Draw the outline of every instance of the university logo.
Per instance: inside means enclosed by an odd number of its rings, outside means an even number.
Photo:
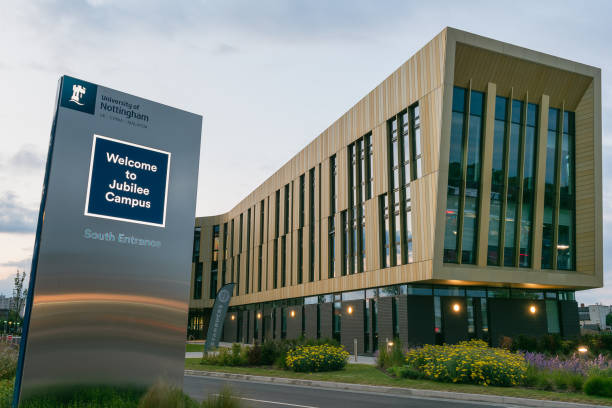
[[[84,93],[85,95],[86,89],[86,88],[81,85],[78,85],[74,84],[72,88],[73,92],[70,101],[75,103],[83,107],[83,103],[79,102]]]
[[[60,106],[94,115],[96,101],[97,85],[91,83],[67,76],[62,77],[62,83],[60,101]]]

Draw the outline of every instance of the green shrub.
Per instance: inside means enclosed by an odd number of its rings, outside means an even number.
[[[261,358],[262,350],[261,346],[257,343],[254,344],[254,345],[246,350],[247,358],[248,365],[254,366],[256,365],[260,365],[261,363]]]
[[[592,395],[606,397],[612,397],[612,378],[608,377],[597,376],[593,376],[588,378],[584,385],[584,392],[588,395]]]
[[[446,382],[471,383],[486,385],[511,386],[523,383],[528,366],[523,356],[504,349],[488,347],[487,343],[481,340],[472,340],[468,342],[462,342],[456,345],[427,345],[423,347],[409,350],[406,356],[406,361],[408,365],[422,374],[424,378]]]
[[[209,395],[208,399],[203,402],[201,406],[203,408],[240,408],[241,405],[239,400],[232,395],[232,390],[228,387],[224,387],[219,394],[215,396]]]
[[[289,351],[286,356],[286,364],[288,368],[298,372],[314,372],[340,370],[346,365],[349,355],[342,346],[319,345],[315,346],[299,346]]]
[[[274,341],[266,340],[263,344],[261,350],[261,354],[260,363],[263,365],[272,365],[278,357],[280,353],[278,347]]]
[[[422,373],[415,369],[409,366],[405,365],[403,366],[393,366],[388,369],[388,372],[395,376],[400,378],[419,379],[423,378]]]
[[[138,408],[196,408],[200,405],[182,392],[184,391],[179,388],[160,381],[150,388],[144,396],[140,400],[138,404]]]
[[[376,359],[378,367],[386,369],[392,367],[401,367],[405,365],[405,357],[401,342],[398,338],[393,340],[393,345],[389,347],[387,344],[381,344],[378,353],[377,359]]]
[[[14,347],[6,345],[0,345],[0,380],[8,380],[14,378],[16,373],[18,356],[18,349]]]
[[[14,380],[0,380],[0,408],[7,408],[11,407],[13,396]]]

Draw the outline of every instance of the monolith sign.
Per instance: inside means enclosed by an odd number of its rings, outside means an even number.
[[[32,267],[31,280],[16,382],[15,404],[38,395],[78,387],[97,386],[146,387],[161,378],[181,386],[183,377],[186,329],[191,270],[191,261],[202,120],[200,116],[64,75],[60,81],[48,155]]]

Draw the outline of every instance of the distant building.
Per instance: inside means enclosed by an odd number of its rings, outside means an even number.
[[[599,304],[586,306],[582,303],[578,309],[580,325],[582,328],[586,328],[598,330],[606,330],[608,326],[606,324],[606,316],[612,312],[612,306],[598,305]]]

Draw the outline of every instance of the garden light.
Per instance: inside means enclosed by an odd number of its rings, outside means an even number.
[[[587,353],[585,352],[588,352],[588,348],[585,346],[580,346],[579,345],[578,350],[581,354]]]
[[[454,303],[456,304],[453,304],[452,308],[454,312],[459,312],[460,310],[460,305],[458,303]]]
[[[394,343],[391,341],[389,343],[388,341],[388,346],[392,347]]]

